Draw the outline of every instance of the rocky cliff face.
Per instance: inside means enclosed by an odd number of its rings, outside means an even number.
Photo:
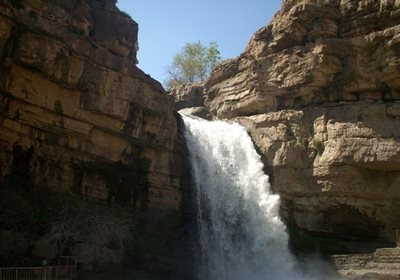
[[[114,0],[0,0],[0,262],[3,266],[36,265],[35,258],[52,259],[61,254],[74,254],[84,270],[104,270],[109,263],[120,263],[109,279],[124,273],[123,263],[129,264],[125,274],[131,274],[137,269],[151,271],[176,272],[179,255],[186,254],[186,262],[190,263],[190,256],[181,245],[182,216],[187,215],[180,208],[190,194],[181,188],[179,166],[185,166],[182,141],[178,136],[178,126],[172,99],[166,95],[161,85],[136,67],[136,59],[138,24],[119,11]],[[107,205],[130,205],[131,207],[109,207]],[[135,274],[128,278],[138,278]]]
[[[206,85],[209,97],[207,101],[212,113],[219,118],[228,118],[233,116],[252,115],[289,108],[293,109],[315,104],[344,101],[348,102],[368,100],[374,101],[387,100],[395,100],[399,98],[398,59],[398,47],[399,1],[340,1],[336,0],[316,1],[284,1],[281,11],[275,16],[270,25],[262,28],[254,35],[245,51],[240,57],[222,64],[213,74]]]
[[[189,83],[187,84],[178,85],[172,88],[168,93],[174,100],[174,106],[177,111],[180,111],[185,114],[194,115],[206,119],[211,119],[211,115],[207,108],[205,107],[204,102],[206,98],[206,94],[203,83]]]
[[[62,192],[70,191],[110,202],[118,200],[126,204],[135,204],[139,206],[158,206],[177,209],[180,203],[179,179],[174,167],[174,155],[177,125],[172,102],[166,95],[161,85],[136,67],[137,36],[138,26],[131,18],[121,13],[117,8],[114,0],[92,0],[80,1],[4,0],[0,4],[0,176],[7,179],[11,175],[24,179],[20,186],[38,185]],[[142,170],[142,176],[128,179],[124,175],[110,174],[125,182],[111,187],[103,177],[104,167],[116,162]]]
[[[279,13],[275,15],[271,23],[257,31],[243,53],[237,58],[224,62],[215,69],[205,85],[206,98],[204,104],[214,117],[220,119],[235,119],[248,128],[262,156],[274,190],[280,193],[282,214],[287,223],[309,231],[351,238],[386,239],[394,241],[394,229],[400,228],[400,194],[399,190],[400,172],[400,0],[364,0],[360,1],[334,0],[305,0],[299,1],[285,0]]]

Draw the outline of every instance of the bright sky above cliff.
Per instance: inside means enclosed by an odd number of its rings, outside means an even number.
[[[118,7],[123,11],[128,13],[139,25],[139,51],[138,55],[139,67],[158,81],[163,82],[168,78],[164,68],[171,63],[175,54],[179,52],[187,42],[195,42],[199,40],[206,46],[212,41],[217,41],[223,59],[237,57],[245,48],[254,32],[269,23],[272,17],[280,8],[281,0],[118,0]]]

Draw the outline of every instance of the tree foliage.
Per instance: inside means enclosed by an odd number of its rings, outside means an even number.
[[[165,84],[169,87],[178,84],[197,82],[204,81],[209,75],[215,66],[221,59],[217,42],[211,42],[208,47],[204,45],[199,41],[192,43],[187,43],[183,48],[181,52],[176,54],[171,65],[167,66],[166,70],[170,77]]]

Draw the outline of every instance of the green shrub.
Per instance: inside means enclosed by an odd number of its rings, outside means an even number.
[[[296,139],[295,133],[294,132],[292,126],[291,127],[288,123],[286,126],[286,133],[289,139]]]
[[[314,150],[315,154],[321,156],[323,153],[325,149],[324,143],[321,140],[315,139],[312,142],[313,148],[313,152]]]
[[[101,177],[106,184],[108,191],[108,196],[107,201],[110,206],[113,200],[118,204],[125,205],[129,204],[133,199],[134,206],[139,202],[141,208],[146,208],[148,201],[148,173],[151,162],[149,159],[141,157],[137,154],[130,154],[129,164],[125,164],[121,162],[102,162],[98,161],[82,162],[75,165],[75,169],[78,170],[77,173],[81,172],[87,175],[93,175]]]

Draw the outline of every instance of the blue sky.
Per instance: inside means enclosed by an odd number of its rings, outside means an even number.
[[[244,50],[254,32],[263,26],[268,24],[272,17],[280,8],[281,0],[118,0],[118,7],[129,14],[139,25],[139,51],[138,55],[139,67],[158,81],[163,82],[168,78],[164,68],[171,63],[175,54],[179,52],[187,42],[195,42],[199,40],[207,46],[212,40],[218,43],[221,55],[224,59],[236,57]]]

